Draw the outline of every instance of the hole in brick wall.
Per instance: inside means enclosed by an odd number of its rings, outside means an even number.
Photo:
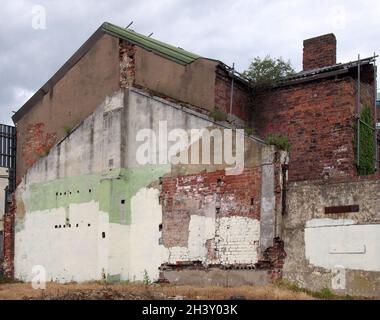
[[[71,195],[72,193],[70,190],[69,194]]]
[[[66,192],[64,192],[64,195],[66,195]]]
[[[62,193],[59,193],[59,195],[62,195]]]
[[[69,224],[68,227],[71,228],[71,224]]]
[[[162,224],[163,223],[159,224],[159,231],[162,231]]]
[[[77,190],[78,195],[79,194],[79,190]]]
[[[63,228],[67,227],[65,226],[67,225],[63,225]]]
[[[89,189],[89,193],[93,192],[91,191],[93,190]]]
[[[76,224],[76,227],[79,227],[79,224]]]
[[[105,238],[105,232],[102,232],[102,238]]]
[[[89,227],[92,225],[89,223],[88,226]]]
[[[254,205],[254,198],[252,196],[251,201],[251,205]]]
[[[220,207],[216,207],[216,212],[217,214],[220,213]]]
[[[222,181],[221,177],[220,179],[219,177],[217,180],[217,186],[220,186]]]
[[[125,204],[125,199],[122,199],[121,202],[121,204]]]
[[[163,181],[162,177],[159,177],[159,183],[161,186]]]
[[[59,228],[61,228],[61,225],[59,225]]]
[[[56,192],[56,196],[58,196],[58,192]]]
[[[58,228],[58,225],[55,225],[55,228]]]

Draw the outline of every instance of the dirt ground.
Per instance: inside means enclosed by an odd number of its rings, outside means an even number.
[[[184,286],[164,284],[151,284],[147,285],[140,283],[130,283],[108,284],[96,282],[78,284],[74,283],[68,284],[47,283],[45,290],[37,289],[33,289],[30,283],[0,283],[0,300],[30,299],[47,300],[106,300],[110,299],[117,300],[185,300],[189,299],[212,300],[217,299],[222,300],[231,299],[278,300],[296,300],[315,299],[306,292],[296,292],[292,290],[274,285],[260,286],[255,287],[251,286],[231,287],[204,287]]]

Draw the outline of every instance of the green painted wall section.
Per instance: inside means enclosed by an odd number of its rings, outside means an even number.
[[[109,213],[109,221],[112,223],[131,224],[131,199],[141,188],[149,186],[153,182],[158,181],[159,177],[170,171],[170,166],[161,165],[159,166],[145,166],[141,168],[124,169],[115,169],[106,173],[85,175],[55,180],[41,183],[31,184],[23,195],[23,200],[25,207],[26,215],[37,211],[48,210],[63,207],[68,211],[70,204],[76,204],[94,201],[99,202],[99,210]]]

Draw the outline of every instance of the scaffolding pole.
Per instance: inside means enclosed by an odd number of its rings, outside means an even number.
[[[232,119],[232,113],[233,101],[234,85],[234,80],[235,66],[233,62],[232,67],[231,78],[232,76],[231,83],[230,100],[230,108],[229,113],[230,115],[230,119]]]
[[[357,74],[357,164],[359,172],[360,172],[359,166],[360,164],[360,54],[358,54]]]
[[[375,109],[374,113],[375,113],[374,125],[375,129],[374,133],[375,153],[375,170],[378,171],[379,167],[379,155],[378,144],[377,139],[378,141],[377,135],[378,137],[377,119],[377,73],[376,58],[376,54],[374,51],[374,66],[373,64],[374,75],[373,79],[374,85],[374,105]]]

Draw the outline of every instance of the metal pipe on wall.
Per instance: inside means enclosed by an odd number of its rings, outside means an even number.
[[[360,54],[358,54],[358,58],[357,77],[357,165],[359,169],[360,161],[360,80]]]
[[[234,67],[234,63],[232,64],[231,79],[232,77],[231,84],[230,101],[230,108],[229,112],[231,118],[232,116],[232,110],[233,100],[234,84],[234,74],[235,72]]]
[[[374,96],[375,116],[374,123],[375,129],[374,133],[375,153],[375,170],[377,171],[379,168],[379,153],[377,139],[377,134],[378,130],[377,125],[377,73],[376,58],[376,54],[374,51],[374,66],[373,64],[374,75],[373,79],[374,85]]]

